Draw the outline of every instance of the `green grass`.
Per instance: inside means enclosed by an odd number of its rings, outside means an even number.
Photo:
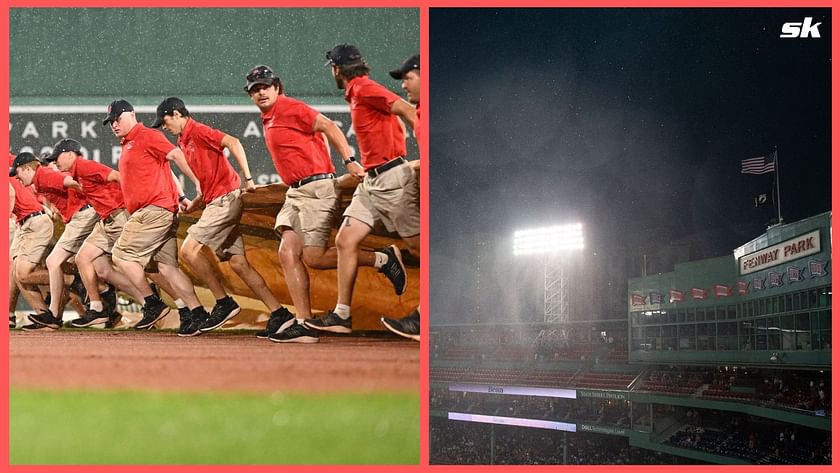
[[[189,394],[125,392],[37,391],[12,389],[10,393],[10,464],[240,464],[417,464],[419,460],[419,398],[416,393],[303,395],[299,394],[249,395],[229,394]]]

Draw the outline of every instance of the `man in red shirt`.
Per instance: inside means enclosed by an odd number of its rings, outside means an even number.
[[[401,87],[405,92],[409,102],[415,105],[417,112],[417,119],[413,126],[414,134],[419,148],[421,140],[420,128],[420,54],[415,54],[405,60],[400,67],[389,72],[390,77],[401,81]],[[420,341],[420,313],[418,308],[409,315],[400,319],[382,317],[381,321],[386,328],[404,337]]]
[[[391,91],[367,77],[370,69],[356,46],[341,43],[326,53],[338,88],[345,90],[345,100],[350,103],[351,118],[361,153],[361,161],[366,173],[364,179],[357,187],[350,205],[344,213],[344,220],[336,237],[338,252],[338,299],[335,309],[319,319],[307,321],[308,327],[336,333],[350,333],[352,329],[350,308],[358,267],[357,262],[360,243],[371,231],[378,220],[383,223],[387,230],[399,234],[412,254],[419,257],[419,188],[414,170],[405,158],[406,152],[404,128],[398,117],[413,125],[416,121],[416,109]],[[394,247],[393,255],[398,256],[400,251]]]
[[[187,199],[179,194],[169,163],[172,160],[195,185],[197,194],[196,199],[201,199],[201,186],[188,164],[181,149],[171,144],[160,131],[151,129],[138,122],[132,105],[124,100],[116,100],[109,105],[103,125],[109,125],[114,135],[121,139],[121,152],[119,164],[120,176],[119,180],[125,201],[127,211],[131,214],[113,248],[112,257],[114,263],[140,291],[143,301],[143,318],[135,325],[134,329],[148,329],[169,313],[170,309],[151,288],[146,279],[145,268],[152,260],[156,261],[159,272],[172,286],[178,298],[182,300],[190,311],[192,320],[205,319],[209,316],[198,300],[192,283],[179,267],[176,234],[178,226],[177,214],[180,201]]]
[[[189,228],[180,250],[181,257],[192,267],[194,273],[205,282],[217,301],[208,319],[195,321],[184,328],[183,335],[191,335],[212,330],[219,327],[240,312],[240,307],[226,292],[224,286],[217,276],[210,259],[202,250],[205,246],[213,250],[220,262],[228,261],[233,270],[268,308],[274,318],[281,317],[288,313],[268,288],[264,279],[248,262],[243,239],[239,231],[239,225],[243,209],[241,182],[239,177],[224,154],[224,149],[228,149],[245,176],[245,192],[252,192],[256,189],[244,149],[237,138],[199,122],[192,118],[183,101],[176,97],[168,97],[157,106],[157,118],[151,127],[156,128],[162,127],[177,137],[179,146],[185,154],[187,162],[201,184],[203,199],[207,203],[198,221]],[[186,211],[190,211],[197,202],[193,201]]]
[[[60,171],[68,173],[72,180],[70,187],[79,186],[99,218],[93,229],[85,239],[74,258],[89,299],[88,307],[81,317],[70,322],[75,327],[86,327],[102,323],[113,325],[120,316],[115,311],[115,287],[135,298],[141,298],[140,292],[123,273],[112,266],[110,256],[114,244],[121,233],[128,216],[119,182],[119,172],[98,162],[86,159],[82,156],[80,143],[72,139],[65,139],[57,142],[46,161],[54,162]],[[101,295],[97,277],[111,284],[105,293]]]
[[[17,155],[10,170],[10,206],[17,225],[14,241],[11,246],[14,276],[21,294],[29,305],[36,313],[30,315],[30,319],[41,314],[48,315],[49,308],[37,286],[22,283],[46,257],[48,248],[52,241],[53,235],[53,222],[34,193],[24,187],[21,181],[13,177],[17,167],[30,162],[37,162],[37,157],[33,154],[26,151]]]
[[[420,145],[421,138],[419,126],[420,126],[420,95],[421,91],[420,74],[420,54],[415,54],[406,59],[399,68],[389,71],[389,75],[393,78],[401,81],[401,87],[405,92],[409,102],[415,106],[416,110],[416,120],[412,127],[418,146]]]
[[[276,219],[275,232],[282,238],[278,254],[296,311],[297,320],[288,318],[269,320],[265,334],[273,342],[318,342],[318,334],[303,324],[304,320],[312,320],[307,266],[319,269],[337,268],[337,250],[328,246],[334,217],[338,207],[338,196],[335,186],[335,173],[324,138],[339,152],[349,172],[358,178],[364,175],[363,170],[355,158],[355,152],[337,126],[329,119],[301,101],[286,96],[281,81],[268,66],[261,65],[253,68],[246,77],[245,90],[260,110],[264,128],[265,141],[277,171],[284,183],[289,185],[283,206]],[[359,252],[354,263],[377,268],[387,276],[399,295],[405,290],[405,271],[397,252],[392,247],[384,250]]]
[[[60,325],[64,298],[65,278],[61,265],[78,252],[87,237],[100,219],[93,208],[77,190],[82,188],[67,174],[57,171],[36,159],[11,168],[24,186],[32,185],[38,194],[44,196],[57,210],[65,224],[62,235],[46,259],[51,298],[48,311],[29,317],[35,322],[44,325]],[[75,281],[77,287],[74,291],[84,302],[85,296],[78,273]]]

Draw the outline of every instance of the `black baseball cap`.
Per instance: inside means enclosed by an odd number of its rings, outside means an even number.
[[[103,121],[103,125],[109,125],[113,121],[120,117],[123,112],[134,111],[133,106],[128,102],[121,99],[113,101],[108,107],[106,117]]]
[[[405,74],[410,71],[415,69],[420,70],[420,55],[416,54],[408,58],[402,63],[400,67],[389,72],[390,76],[395,79],[401,80]]]
[[[71,139],[62,139],[54,145],[53,150],[45,160],[47,163],[51,162],[56,161],[59,155],[65,152],[71,151],[77,154],[77,155],[81,155],[81,145],[78,141]]]
[[[270,85],[279,84],[280,80],[269,66],[263,65],[258,65],[253,67],[246,76],[246,84],[243,89],[247,92],[250,92],[251,88],[256,85],[262,84],[263,85]]]
[[[326,53],[327,63],[324,65],[341,66],[363,64],[364,62],[362,58],[360,50],[355,46],[350,44],[343,43],[336,46]]]
[[[32,153],[28,152],[22,152],[16,156],[9,171],[9,176],[12,177],[16,176],[17,168],[28,163],[35,161],[39,162],[39,158]]]
[[[189,116],[188,111],[185,115],[186,107],[183,101],[177,97],[168,97],[159,104],[156,111],[157,116],[154,122],[151,126],[153,128],[158,128],[161,126],[166,115],[172,115],[175,110],[183,111],[181,115]]]

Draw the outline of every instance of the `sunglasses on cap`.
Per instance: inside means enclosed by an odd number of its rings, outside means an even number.
[[[246,78],[247,81],[252,82],[260,80],[271,79],[277,78],[274,73],[270,68],[264,66],[259,66],[250,71]]]

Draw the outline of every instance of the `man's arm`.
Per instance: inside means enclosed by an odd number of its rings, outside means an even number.
[[[113,170],[111,170],[108,175],[106,179],[106,182],[120,182],[120,175],[119,171]]]
[[[187,162],[182,150],[179,147],[175,147],[167,154],[166,159],[175,163],[184,174],[188,178],[194,183],[196,191],[196,197],[192,200],[198,200],[202,194],[200,183]]]
[[[81,185],[70,176],[65,176],[63,183],[64,188],[73,189],[79,192],[83,193],[83,190]]]
[[[391,113],[400,117],[412,127],[412,130],[415,126],[417,121],[417,113],[416,108],[403,99],[397,99],[392,104],[391,109]]]
[[[9,212],[10,218],[13,218],[13,212],[15,200],[15,191],[13,186],[10,181],[9,186]]]
[[[313,126],[313,131],[323,133],[332,147],[338,150],[343,161],[353,158],[354,160],[346,165],[348,172],[361,179],[365,174],[364,169],[359,162],[355,160],[355,151],[348,143],[344,135],[335,123],[322,114],[318,114]]]
[[[254,192],[256,188],[248,163],[245,151],[239,139],[230,135],[226,134],[221,141],[221,145],[229,150],[233,156],[242,172],[245,179],[245,192]]]

